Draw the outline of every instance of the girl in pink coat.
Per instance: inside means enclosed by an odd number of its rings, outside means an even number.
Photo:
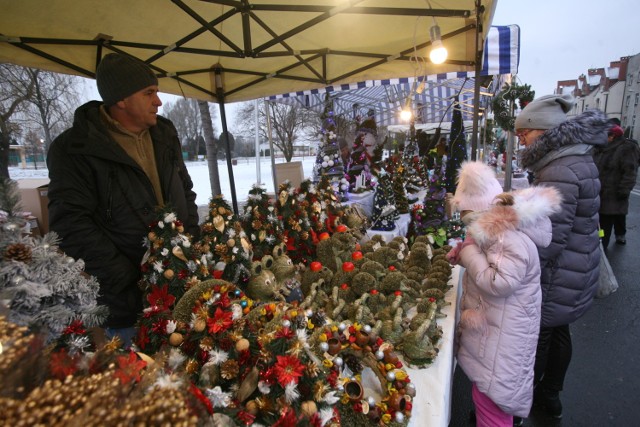
[[[540,324],[541,303],[540,268],[537,248],[547,246],[551,241],[551,224],[548,217],[560,208],[560,195],[553,187],[533,187],[510,193],[503,193],[492,169],[481,162],[465,162],[459,172],[459,181],[453,202],[467,226],[467,238],[448,254],[450,261],[465,268],[462,280],[463,291],[460,304],[460,320],[457,326],[458,349],[456,359],[473,384],[472,395],[476,410],[477,426],[512,427],[513,416],[528,417],[533,397],[533,369]]]

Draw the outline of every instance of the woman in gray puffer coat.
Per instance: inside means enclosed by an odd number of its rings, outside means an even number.
[[[534,356],[539,333],[541,296],[538,247],[546,247],[551,241],[551,223],[548,217],[560,208],[560,194],[553,188],[533,187],[511,193],[497,194],[495,205],[482,206],[481,199],[490,202],[494,193],[501,190],[493,172],[487,165],[471,162],[462,165],[459,182],[453,202],[467,224],[467,238],[449,253],[449,260],[466,268],[462,280],[463,292],[460,304],[460,320],[458,324],[458,362],[473,384],[472,391],[478,426],[512,426],[512,414],[523,418],[528,415],[533,399],[533,376]],[[490,182],[483,191],[481,182]],[[469,191],[473,186],[480,191]]]
[[[573,101],[569,96],[548,95],[539,98],[527,105],[517,118],[515,124],[516,134],[525,148],[520,152],[521,166],[534,174],[533,186],[554,186],[563,197],[561,211],[551,217],[553,230],[552,241],[548,247],[539,250],[541,270],[542,302],[542,317],[540,335],[536,354],[535,381],[543,386],[535,388],[534,404],[544,405],[551,416],[559,419],[562,415],[562,407],[559,396],[572,355],[572,349],[569,324],[581,317],[590,307],[598,285],[600,253],[599,248],[598,221],[600,182],[598,178],[598,171],[592,157],[593,146],[605,145],[609,126],[603,113],[596,110],[588,111],[567,121],[566,113],[573,107]]]

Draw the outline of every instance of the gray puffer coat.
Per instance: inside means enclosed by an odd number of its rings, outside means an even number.
[[[549,327],[569,324],[581,317],[590,307],[598,285],[600,253],[598,231],[599,227],[600,185],[597,169],[592,157],[592,147],[606,144],[609,125],[603,113],[596,110],[590,110],[545,132],[532,144],[520,152],[521,166],[534,174],[533,185],[553,186],[561,193],[563,200],[560,212],[551,217],[553,229],[552,243],[548,247],[539,250],[541,268],[542,304],[542,326]]]

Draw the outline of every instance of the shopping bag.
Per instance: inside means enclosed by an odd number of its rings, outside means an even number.
[[[602,298],[606,297],[618,289],[618,283],[614,273],[608,260],[603,247],[602,243],[600,243],[600,253],[601,251],[599,282],[598,289],[596,294],[596,298]]]

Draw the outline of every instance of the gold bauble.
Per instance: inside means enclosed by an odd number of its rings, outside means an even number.
[[[179,226],[176,228],[179,233],[183,233],[184,231],[184,226],[180,225],[182,226]]]
[[[212,220],[214,228],[220,232],[221,233],[224,231],[225,227],[224,219],[221,215],[216,215]]]
[[[184,253],[181,247],[179,246],[175,246],[172,248],[172,252],[174,256],[185,262],[188,262],[188,260],[184,254]]]
[[[204,331],[207,325],[205,320],[201,319],[197,319],[199,320],[196,320],[194,325],[194,329],[196,332],[200,332]]]
[[[241,352],[249,349],[250,344],[248,340],[245,338],[241,338],[235,343],[235,347],[238,352]]]
[[[258,405],[255,400],[251,400],[247,402],[245,406],[246,411],[252,415],[256,415],[257,414],[259,410]]]
[[[152,243],[157,237],[157,236],[155,232],[152,231],[148,233],[148,238]]]
[[[236,241],[235,243],[235,239],[230,239],[227,241],[227,245],[230,247],[235,247]]]
[[[169,280],[173,279],[173,278],[175,274],[173,270],[169,269],[168,269],[164,271],[163,275],[165,278]]]
[[[314,415],[317,411],[317,406],[315,402],[313,401],[306,401],[301,404],[301,410],[304,416],[309,417],[309,418]]]
[[[184,339],[181,333],[173,332],[170,336],[169,341],[171,345],[176,347],[180,345],[183,341]]]

